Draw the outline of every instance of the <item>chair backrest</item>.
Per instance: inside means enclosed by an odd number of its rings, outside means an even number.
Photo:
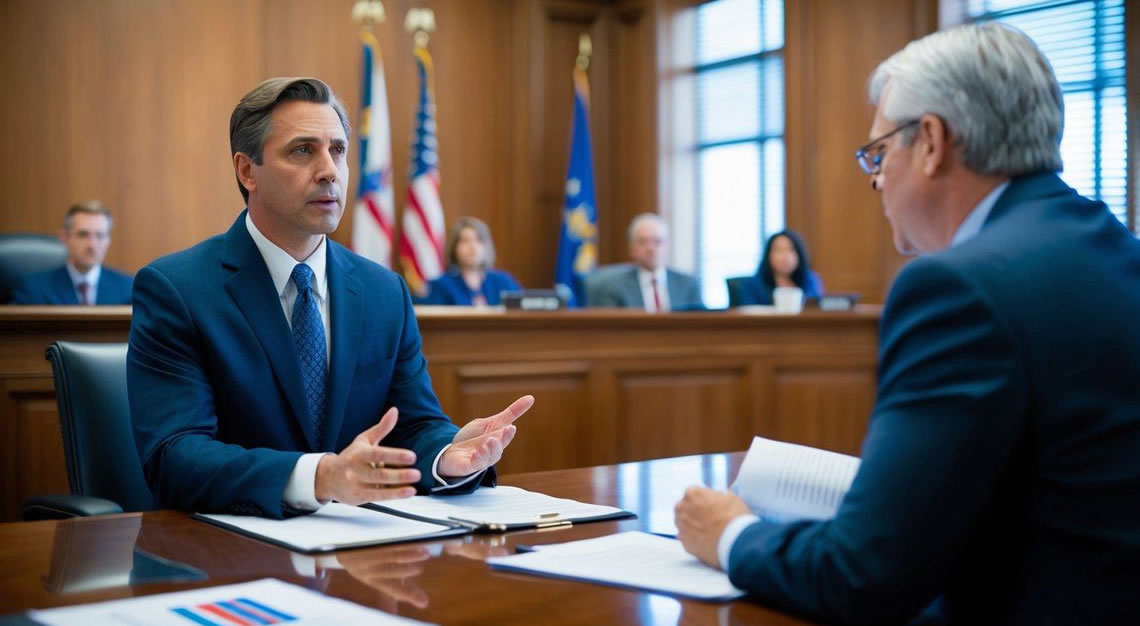
[[[69,483],[72,494],[106,498],[118,503],[125,512],[156,509],[156,503],[145,481],[134,440],[128,402],[126,372],[127,345],[123,343],[91,343],[55,342],[46,350],[53,369]]]
[[[27,274],[51,270],[62,266],[66,263],[67,255],[66,247],[56,237],[38,234],[15,233],[0,235],[0,304],[7,304],[10,300],[12,291]]]

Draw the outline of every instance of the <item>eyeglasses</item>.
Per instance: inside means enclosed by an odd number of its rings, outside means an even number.
[[[862,170],[868,174],[873,175],[877,173],[881,164],[885,150],[875,150],[876,146],[893,135],[901,131],[919,123],[919,120],[912,120],[902,124],[893,130],[869,142],[855,151],[855,157]]]

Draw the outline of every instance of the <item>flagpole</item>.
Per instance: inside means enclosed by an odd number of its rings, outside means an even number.
[[[409,288],[420,297],[427,295],[430,281],[443,274],[446,264],[444,249],[445,219],[440,194],[440,181],[438,148],[436,132],[432,58],[427,48],[431,32],[435,32],[435,20],[433,10],[424,8],[411,8],[405,16],[405,30],[413,35],[414,46],[413,55],[418,65],[421,79],[419,105],[414,133],[409,172],[408,195],[402,217],[399,249],[400,264]]]
[[[391,267],[394,244],[395,211],[391,185],[391,150],[386,87],[379,43],[373,27],[385,21],[385,10],[380,0],[358,0],[353,7],[350,18],[360,27],[363,58],[363,75],[359,127],[358,131],[359,153],[358,189],[353,208],[352,236],[351,247],[357,253],[385,267]]]

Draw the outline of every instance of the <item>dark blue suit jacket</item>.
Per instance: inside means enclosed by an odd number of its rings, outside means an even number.
[[[1140,243],[1100,204],[1081,197],[1050,173],[1015,179],[999,199],[979,235],[955,247],[914,261],[903,269],[890,292],[881,323],[877,401],[862,452],[862,466],[835,519],[826,522],[758,523],[748,527],[734,545],[727,568],[733,582],[765,601],[836,623],[887,623],[908,620],[942,593],[938,608],[952,622],[966,624],[1133,624],[1140,611],[1140,268]]]
[[[447,273],[431,281],[428,294],[421,303],[431,305],[471,305],[476,294],[467,286],[457,268],[449,268]],[[501,303],[501,291],[517,291],[522,289],[518,282],[507,272],[488,268],[480,290],[488,305],[497,305]]]
[[[78,296],[65,265],[54,270],[28,275],[13,291],[11,304],[38,305],[79,305]],[[95,305],[131,305],[132,277],[102,265],[96,293]]]
[[[758,275],[729,278],[726,281],[729,298],[729,307],[733,307],[749,305],[770,305],[774,304],[772,292],[774,287],[769,285]],[[804,298],[818,298],[825,292],[821,278],[815,271],[808,269],[806,284],[802,287]]]
[[[213,237],[189,249],[154,261],[137,274],[128,355],[128,391],[136,441],[148,482],[161,506],[204,512],[235,512],[280,517],[286,513],[281,501],[290,473],[302,452],[340,451],[393,405],[400,409],[398,424],[381,445],[414,450],[422,479],[417,486],[421,492],[433,486],[431,466],[438,453],[458,430],[443,413],[431,385],[407,286],[398,276],[328,240],[327,257],[331,337],[326,424],[322,441],[309,441],[301,424],[306,410],[298,355],[271,276],[245,225],[244,211],[226,234]],[[493,470],[482,481],[494,482]]]

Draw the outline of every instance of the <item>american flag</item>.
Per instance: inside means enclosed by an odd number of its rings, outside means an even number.
[[[410,178],[407,204],[403,214],[400,244],[400,258],[406,280],[413,291],[424,295],[427,282],[441,275],[444,269],[444,215],[439,193],[440,182],[436,136],[435,109],[431,91],[432,60],[426,48],[417,45],[414,52],[420,79],[419,103],[410,162]]]
[[[389,117],[385,81],[379,45],[372,32],[366,30],[362,34],[363,56],[363,73],[362,108],[360,122],[360,181],[353,219],[352,247],[355,252],[385,267],[390,267],[395,219],[392,172]]]

